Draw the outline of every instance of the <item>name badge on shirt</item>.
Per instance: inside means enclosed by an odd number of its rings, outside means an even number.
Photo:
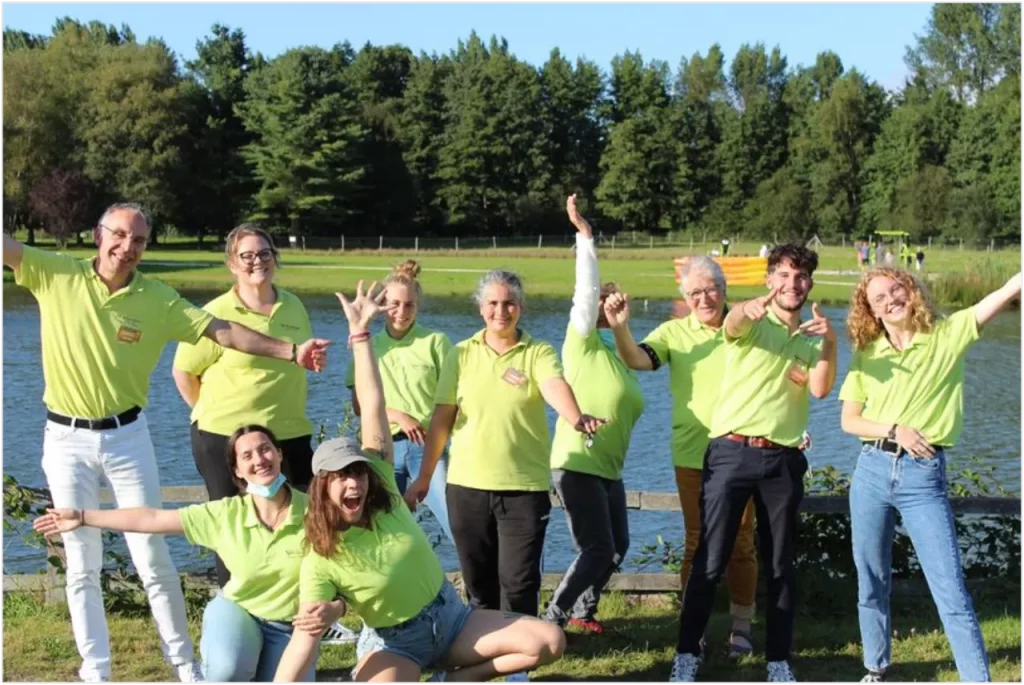
[[[522,387],[527,381],[527,377],[521,372],[513,368],[507,368],[502,376],[502,380],[516,387]]]
[[[117,339],[122,342],[130,344],[134,344],[140,341],[142,334],[140,330],[125,325],[121,325],[116,335]]]

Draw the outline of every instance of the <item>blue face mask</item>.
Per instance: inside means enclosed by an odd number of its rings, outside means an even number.
[[[615,345],[614,334],[611,330],[607,329],[598,329],[598,333],[599,337],[606,346],[612,349],[615,349]]]
[[[283,473],[279,473],[276,479],[268,485],[263,485],[246,481],[247,486],[246,489],[249,494],[257,495],[268,499],[274,497],[287,480]]]

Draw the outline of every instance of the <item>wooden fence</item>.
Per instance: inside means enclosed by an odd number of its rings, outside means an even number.
[[[676,573],[629,573],[613,575],[606,589],[631,593],[666,593],[680,591],[680,578]],[[63,599],[63,577],[56,574],[51,564],[45,574],[3,575],[3,592],[20,591],[44,592],[49,601]],[[1014,516],[1021,514],[1021,499],[1014,497],[970,497],[950,499],[954,514]],[[681,507],[676,492],[663,492],[626,491],[627,509],[647,511],[680,511]],[[811,495],[804,498],[801,505],[801,511],[826,514],[849,514],[848,497]],[[162,488],[164,503],[188,504],[206,502],[208,497],[204,486],[167,486]],[[542,575],[542,589],[554,590],[560,582],[561,573]],[[113,493],[104,488],[101,492],[101,501],[106,504],[114,504]],[[213,581],[205,576],[196,576],[197,582],[203,586]],[[552,506],[561,507],[561,503],[552,492]],[[459,572],[447,574],[455,582],[459,581]]]

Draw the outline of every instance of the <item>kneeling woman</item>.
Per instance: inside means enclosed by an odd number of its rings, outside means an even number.
[[[448,680],[483,681],[498,675],[528,670],[559,659],[566,643],[562,629],[529,616],[467,608],[445,575],[428,541],[399,494],[392,464],[393,447],[379,372],[370,342],[369,322],[380,310],[380,298],[373,295],[373,285],[365,295],[360,282],[354,302],[339,295],[350,329],[356,394],[360,405],[362,446],[347,437],[325,441],[314,453],[309,507],[305,522],[309,551],[301,566],[300,599],[303,609],[340,597],[358,612],[365,625],[357,647],[355,679],[365,681],[418,681],[423,668],[438,671]],[[307,670],[316,653],[317,635],[296,630],[280,664],[275,681],[292,681]]]
[[[191,543],[214,550],[230,572],[230,579],[204,610],[201,644],[204,678],[208,681],[231,682],[270,681],[293,632],[317,636],[345,612],[343,602],[306,603],[304,611],[297,615],[299,606],[298,582],[302,558],[303,518],[308,501],[305,495],[287,485],[281,471],[282,456],[277,439],[269,429],[261,426],[245,426],[235,431],[227,440],[226,464],[243,494],[175,510],[136,508],[109,510],[50,509],[33,523],[35,529],[46,535],[65,533],[84,525],[116,531],[157,534],[184,534]],[[315,657],[300,674],[303,681],[315,681]]]

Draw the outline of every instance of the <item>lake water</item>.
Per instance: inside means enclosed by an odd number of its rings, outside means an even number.
[[[965,396],[965,429],[959,446],[950,452],[950,469],[957,470],[958,456],[981,455],[996,467],[1001,482],[1010,490],[1019,491],[1021,434],[1021,319],[1019,313],[1007,313],[990,323],[982,340],[972,347],[968,355]],[[4,471],[27,485],[46,485],[40,463],[45,412],[41,400],[43,389],[40,354],[38,308],[35,300],[19,287],[4,287],[3,338],[3,403]],[[669,447],[671,407],[667,369],[639,375],[647,404],[634,432],[624,474],[627,490],[675,491]],[[148,414],[163,485],[202,485],[189,448],[189,410],[179,396],[170,375],[175,344],[167,346],[151,380]],[[308,413],[314,424],[324,423],[333,436],[350,393],[342,386],[348,359],[346,322],[333,296],[304,296],[316,335],[334,340],[326,372],[310,376]],[[833,393],[823,401],[811,401],[810,426],[815,445],[808,455],[813,470],[829,464],[849,473],[853,468],[860,443],[840,430],[838,392],[851,356],[844,329],[845,308],[823,308],[839,331],[839,373]],[[483,325],[468,298],[426,300],[419,320],[426,326],[444,331],[456,342],[471,336]],[[680,512],[630,511],[632,545],[625,567],[636,572],[635,553],[661,533],[666,539],[681,540],[682,521]],[[570,302],[529,301],[521,325],[533,335],[549,341],[559,350],[564,339]],[[545,571],[554,572],[566,569],[574,555],[562,511],[554,509],[545,545]],[[4,543],[5,573],[34,572],[44,566],[42,551],[25,547],[16,536],[7,534]],[[639,303],[631,327],[638,339],[672,316],[673,302],[651,302],[645,312]],[[180,569],[205,568],[212,562],[178,535],[168,538]],[[436,549],[447,570],[459,567],[453,546],[444,538]],[[219,293],[184,292],[193,301],[201,305]],[[424,525],[434,538],[442,537],[429,513],[424,513]],[[656,563],[645,571],[659,571]],[[552,428],[555,414],[549,411]]]

